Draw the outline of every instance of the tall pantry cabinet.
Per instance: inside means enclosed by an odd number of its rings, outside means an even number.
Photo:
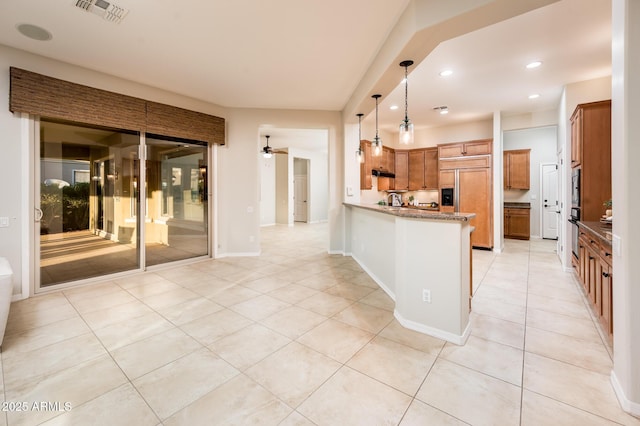
[[[580,218],[581,222],[590,221],[599,221],[605,210],[603,203],[611,198],[612,191],[611,176],[611,100],[579,104],[571,116],[571,150],[572,154],[571,161],[572,169],[580,169]]]

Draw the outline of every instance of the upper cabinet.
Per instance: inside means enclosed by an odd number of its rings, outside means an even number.
[[[373,167],[372,166],[371,146],[371,142],[363,139],[360,143],[360,146],[363,152],[364,162],[360,164],[360,190],[372,190],[372,175],[371,171]]]
[[[439,157],[444,158],[468,156],[492,154],[492,139],[488,140],[480,140],[461,143],[455,143],[451,144],[439,145]]]
[[[581,169],[580,178],[580,204],[582,221],[598,221],[604,212],[603,203],[611,198],[612,191],[611,184],[611,100],[579,104],[571,117],[572,167]]]
[[[438,190],[438,148],[431,148],[410,150],[408,156],[408,190]]]
[[[522,149],[520,150],[511,150],[503,152],[503,163],[504,189],[511,189],[530,190],[530,149]]]
[[[400,151],[396,150],[395,153],[395,190],[409,190],[409,151]]]

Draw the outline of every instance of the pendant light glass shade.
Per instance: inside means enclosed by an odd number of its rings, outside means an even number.
[[[408,117],[408,67],[412,65],[414,62],[410,60],[407,60],[400,63],[400,67],[401,66],[405,68],[405,116],[403,121],[399,127],[399,143],[402,145],[414,144],[414,127]]]
[[[359,113],[355,115],[359,116],[358,117],[358,149],[356,152],[356,159],[357,157],[359,163],[364,163],[365,161],[364,151],[362,149],[361,125],[361,121],[362,117],[365,114]]]
[[[374,98],[376,103],[376,107],[375,111],[376,115],[376,134],[372,142],[372,156],[378,157],[382,155],[382,142],[378,134],[378,99],[382,96],[379,94],[375,94],[371,96]]]

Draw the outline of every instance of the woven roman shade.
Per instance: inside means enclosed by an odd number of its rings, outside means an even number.
[[[146,104],[146,132],[156,134],[165,135],[182,138],[203,141],[210,143],[225,144],[225,119],[168,105],[147,101]]]
[[[136,131],[219,144],[225,144],[225,119],[202,113],[162,104],[90,87],[12,67],[10,67],[10,88],[9,111],[14,112],[22,112],[49,118],[120,129]]]

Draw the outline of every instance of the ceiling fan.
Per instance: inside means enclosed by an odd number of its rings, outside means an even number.
[[[265,135],[266,139],[267,139],[266,146],[264,146],[260,152],[263,154],[264,158],[271,158],[273,153],[274,154],[283,154],[287,155],[288,153],[286,149],[273,149],[273,148],[269,146],[269,141],[270,135]]]

